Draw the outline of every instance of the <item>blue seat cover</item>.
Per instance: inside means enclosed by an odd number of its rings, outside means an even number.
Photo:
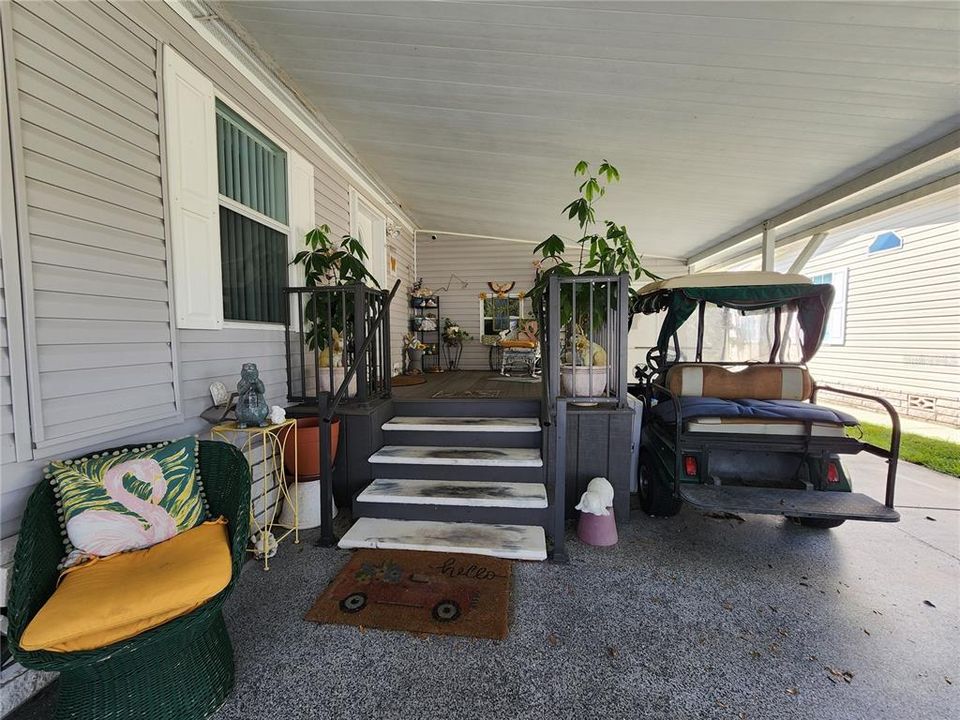
[[[746,418],[762,420],[786,420],[855,426],[859,423],[854,416],[834,409],[796,400],[766,400],[744,399],[732,400],[707,397],[681,397],[680,402],[682,418],[684,421],[696,418]],[[665,400],[658,403],[652,411],[655,416],[668,423],[673,423],[675,419],[673,400]]]

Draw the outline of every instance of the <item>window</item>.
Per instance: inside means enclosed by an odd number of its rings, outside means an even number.
[[[868,248],[868,254],[872,254],[889,250],[900,249],[903,245],[903,240],[897,233],[890,231],[877,235]]]
[[[223,297],[223,317],[227,320],[278,323],[283,321],[282,288],[286,285],[288,254],[287,156],[284,151],[218,99],[216,103],[216,129],[219,201],[220,245]]]
[[[815,275],[811,279],[814,284],[833,284],[835,291],[834,300],[827,321],[827,326],[823,344],[828,345],[843,345],[845,341],[845,325],[847,290],[847,269],[840,269]]]

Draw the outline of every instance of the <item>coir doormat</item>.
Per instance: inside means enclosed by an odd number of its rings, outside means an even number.
[[[322,623],[342,624],[390,630],[496,639],[504,639],[508,631],[508,616],[512,577],[510,560],[473,555],[410,551],[362,549],[357,551],[329,586],[317,599],[306,615],[307,620]]]

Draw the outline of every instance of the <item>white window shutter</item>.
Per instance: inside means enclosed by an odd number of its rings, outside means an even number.
[[[292,260],[296,253],[305,248],[304,238],[307,233],[316,227],[316,217],[314,167],[311,163],[301,156],[291,151],[288,155],[289,181],[289,245],[290,259]],[[291,287],[303,286],[305,282],[303,265],[290,265],[288,279]],[[299,313],[291,300],[291,326],[299,331]]]
[[[217,159],[214,88],[212,82],[168,46],[164,46],[164,114],[173,270],[174,296],[178,328],[219,329],[223,327],[223,306],[220,251]]]

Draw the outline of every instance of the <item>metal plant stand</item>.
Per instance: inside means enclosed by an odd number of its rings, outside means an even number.
[[[459,370],[459,367],[463,350],[463,345],[462,341],[450,344],[448,343],[444,343],[444,352],[446,359],[447,369],[451,371]]]

